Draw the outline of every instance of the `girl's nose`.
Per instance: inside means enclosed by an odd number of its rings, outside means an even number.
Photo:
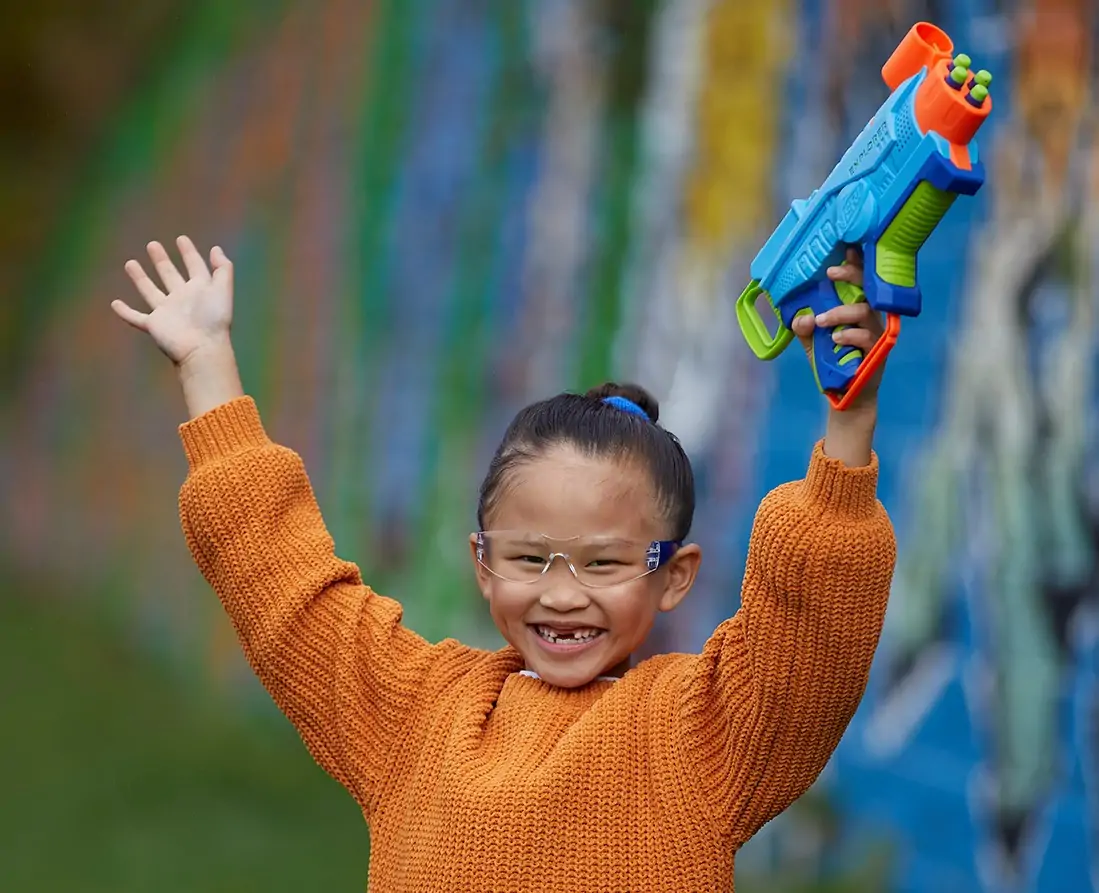
[[[540,604],[544,607],[555,612],[562,613],[579,610],[588,606],[590,599],[583,587],[566,571],[564,575],[559,577],[555,580],[549,581],[539,598]]]

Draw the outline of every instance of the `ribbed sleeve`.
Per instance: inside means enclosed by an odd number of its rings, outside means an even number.
[[[761,502],[751,535],[739,612],[718,628],[688,672],[680,705],[683,759],[695,770],[711,819],[739,845],[802,794],[818,776],[838,744],[862,698],[882,627],[897,554],[891,521],[876,496],[877,456],[864,468],[850,468],[824,455],[820,442],[814,449],[806,479],[777,487]]]
[[[296,726],[314,759],[368,808],[384,774],[389,754],[423,688],[422,683],[435,656],[456,643],[433,646],[401,625],[402,606],[363,585],[358,567],[336,556],[300,456],[268,439],[252,399],[244,396],[183,425],[180,432],[190,471],[179,496],[181,523],[193,558],[225,607],[252,668],[280,708]]]

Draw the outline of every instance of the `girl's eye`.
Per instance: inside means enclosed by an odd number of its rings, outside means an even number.
[[[623,562],[608,558],[601,559],[596,559],[588,563],[588,567],[598,568],[601,567],[609,567],[620,566]]]
[[[531,563],[539,565],[545,564],[545,560],[543,557],[534,555],[522,555],[517,558],[518,561],[525,563]]]

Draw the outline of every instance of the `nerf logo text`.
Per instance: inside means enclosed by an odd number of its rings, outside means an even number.
[[[842,236],[846,234],[862,213],[870,192],[870,188],[863,179],[850,184],[842,190],[838,198],[838,205],[836,215],[836,224],[838,232]],[[866,228],[865,223],[861,230]]]

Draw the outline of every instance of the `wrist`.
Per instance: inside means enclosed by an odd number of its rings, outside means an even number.
[[[219,337],[190,352],[186,358],[177,365],[177,371],[190,417],[194,419],[221,405],[243,396],[243,392],[234,352],[227,332],[224,338]]]
[[[844,411],[829,409],[828,422],[829,428],[873,431],[876,425],[878,412],[877,401],[875,399],[867,403],[857,402]]]
[[[175,363],[176,370],[181,379],[198,374],[211,367],[223,366],[229,363],[235,364],[235,357],[229,333],[214,337],[193,349],[182,359]]]
[[[838,459],[849,467],[861,467],[871,463],[873,438],[877,417],[876,400],[868,403],[854,406],[842,412],[833,410],[829,412],[824,443],[824,452],[827,456]]]

